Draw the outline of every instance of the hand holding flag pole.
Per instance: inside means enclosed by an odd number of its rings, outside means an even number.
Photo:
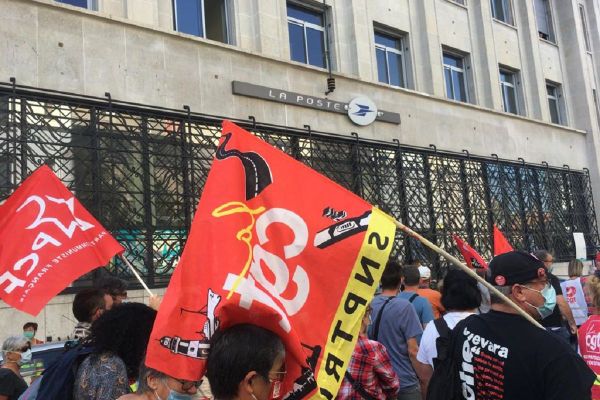
[[[492,285],[478,275],[472,270],[462,263],[456,258],[436,245],[400,222],[396,220],[394,220],[397,227],[408,235],[418,240],[426,246],[446,258],[453,264],[461,269],[482,284],[498,297],[502,299],[507,304],[511,306],[522,316],[537,327],[544,329],[542,325],[519,307],[506,296],[499,291]]]

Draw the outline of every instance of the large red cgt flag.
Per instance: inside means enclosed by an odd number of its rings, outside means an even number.
[[[473,263],[473,259],[478,263],[480,268],[487,269],[488,265],[478,252],[474,249],[467,243],[462,240],[458,235],[452,235],[455,241],[458,249],[462,255],[468,267],[474,269]]]
[[[514,250],[506,238],[496,225],[494,223],[493,230],[494,256],[506,253]]]
[[[377,286],[393,245],[395,226],[392,219],[357,196],[230,122],[224,121],[221,139],[191,229],[182,257],[172,277],[154,326],[147,355],[147,365],[180,379],[197,380],[203,375],[211,336],[217,329],[245,322],[261,325],[277,333],[287,346],[286,367],[288,372],[282,390],[285,399],[332,398],[337,392],[356,342],[362,316]]]
[[[32,173],[0,207],[0,298],[13,307],[36,316],[50,299],[79,277],[97,267],[105,264],[116,254],[125,250],[78,201],[56,176],[49,167],[44,165]]]

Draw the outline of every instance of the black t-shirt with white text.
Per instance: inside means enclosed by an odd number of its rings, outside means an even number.
[[[493,310],[486,314],[470,316],[457,325],[452,334],[453,356],[457,362],[464,399],[491,400],[509,399],[514,400],[590,400],[591,388],[596,376],[587,366],[581,357],[570,348],[567,343],[544,330],[535,326],[520,315],[504,313]]]
[[[21,377],[16,375],[13,371],[7,368],[0,368],[0,395],[8,396],[8,400],[17,400],[22,393],[27,389],[27,385],[25,381]]]

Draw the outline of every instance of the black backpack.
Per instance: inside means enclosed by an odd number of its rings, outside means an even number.
[[[41,378],[37,399],[44,400],[71,400],[73,397],[73,389],[77,370],[82,361],[94,351],[93,346],[86,344],[78,344],[74,347],[69,349],[58,358],[55,362],[45,369]]]
[[[463,399],[460,378],[458,373],[460,360],[456,360],[453,356],[454,341],[454,337],[445,320],[441,317],[433,321],[440,335],[436,340],[437,357],[433,359],[434,371],[429,383],[427,393],[427,400],[458,400]]]

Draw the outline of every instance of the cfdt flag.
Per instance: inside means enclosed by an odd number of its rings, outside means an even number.
[[[154,326],[147,357],[147,365],[180,379],[197,380],[203,373],[211,336],[217,329],[243,322],[249,322],[267,327],[279,335],[286,342],[287,357],[286,362],[287,374],[282,390],[285,399],[320,398],[334,398],[343,378],[358,335],[361,317],[377,286],[393,245],[395,226],[392,219],[352,193],[230,122],[224,121],[221,139],[181,259],[172,277]]]
[[[472,264],[474,259],[477,263],[479,268],[487,269],[488,265],[478,252],[474,249],[467,243],[462,240],[458,235],[452,235],[455,241],[458,249],[462,255],[468,267],[472,269],[476,267]]]
[[[493,230],[494,256],[506,253],[514,250],[506,238],[496,225],[494,223]]]
[[[95,268],[104,265],[116,254],[123,251],[122,247],[78,201],[56,176],[49,167],[44,165],[31,174],[0,207],[0,298],[13,307],[36,316],[47,302],[77,278]]]

